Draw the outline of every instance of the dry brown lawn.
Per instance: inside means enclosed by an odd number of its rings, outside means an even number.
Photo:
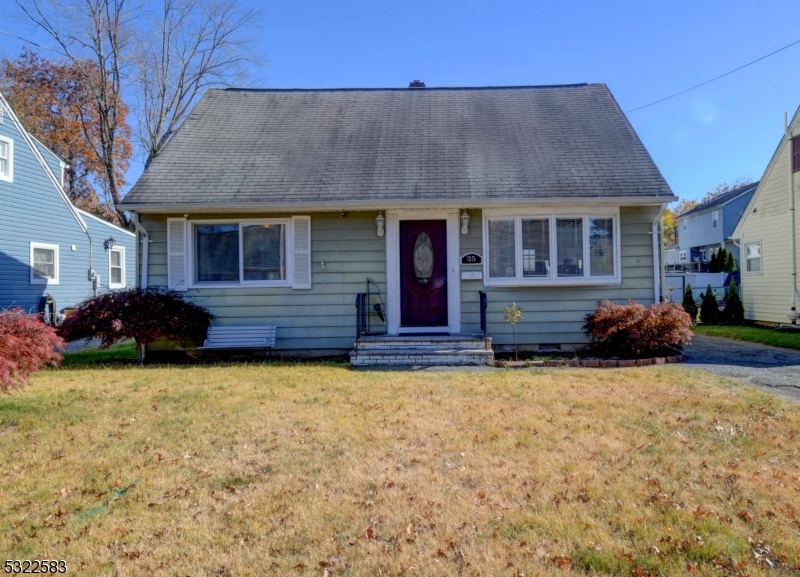
[[[66,559],[72,575],[488,575],[797,575],[800,565],[800,417],[797,406],[701,372],[674,367],[607,370],[534,370],[515,372],[354,372],[343,366],[230,365],[226,366],[64,370],[41,373],[24,392],[0,399],[0,549],[8,559]]]

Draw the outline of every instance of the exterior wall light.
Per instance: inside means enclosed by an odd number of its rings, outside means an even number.
[[[106,249],[108,250],[112,249],[115,245],[116,240],[112,237],[109,237],[104,243]]]
[[[385,224],[386,218],[382,215],[382,211],[379,211],[379,214],[375,218],[376,227],[377,231],[377,237],[383,237],[385,233]]]
[[[467,235],[469,231],[469,227],[470,217],[465,208],[460,216],[461,227],[461,231],[462,235]]]

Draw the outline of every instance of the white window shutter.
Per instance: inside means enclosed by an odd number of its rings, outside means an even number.
[[[311,289],[311,220],[310,216],[292,216],[293,232],[293,270],[292,289]]]
[[[170,218],[167,222],[168,268],[168,289],[179,291],[184,291],[188,289],[186,258],[187,251],[186,242],[186,230],[187,224],[186,219],[180,218]]]

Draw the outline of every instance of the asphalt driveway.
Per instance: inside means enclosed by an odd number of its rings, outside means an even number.
[[[740,380],[744,384],[757,387],[782,397],[800,401],[800,351],[703,335],[694,335],[692,346],[685,351],[686,365],[705,370],[711,373]]]

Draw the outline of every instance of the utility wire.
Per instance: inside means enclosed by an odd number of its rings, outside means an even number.
[[[642,106],[626,111],[626,114],[646,108],[673,98],[706,85],[734,73],[752,65],[789,48],[800,43],[800,39],[796,41],[770,53],[741,66],[702,83],[671,95]]]
[[[51,51],[64,56],[62,52],[46,46],[41,45],[28,39],[23,38],[11,33],[5,31],[0,29],[0,34],[15,38],[22,41],[35,46],[39,48]]]

